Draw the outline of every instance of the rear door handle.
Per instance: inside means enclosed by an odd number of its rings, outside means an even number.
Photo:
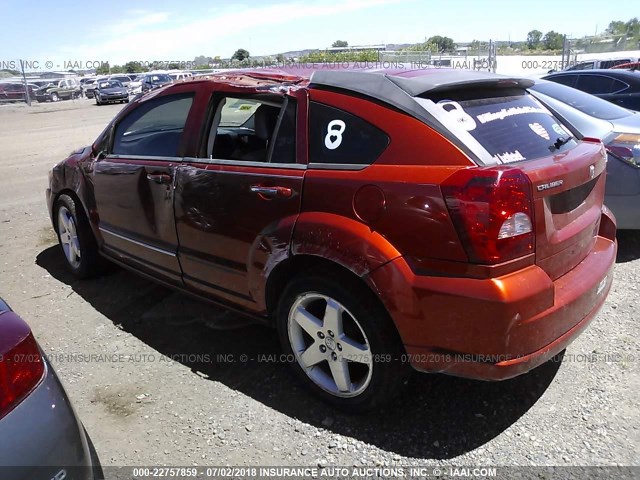
[[[156,183],[161,184],[171,184],[172,180],[171,176],[167,174],[147,174],[147,179]]]
[[[275,197],[289,198],[292,196],[292,192],[291,188],[279,186],[271,186],[253,185],[250,187],[250,191],[259,195],[266,198],[277,198]]]

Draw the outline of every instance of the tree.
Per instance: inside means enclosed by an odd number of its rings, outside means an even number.
[[[109,62],[102,62],[100,66],[96,68],[96,74],[101,75],[109,74],[110,72],[110,67]]]
[[[139,62],[133,61],[129,61],[123,66],[125,73],[136,73],[143,72],[144,70]]]
[[[468,46],[468,49],[471,51],[477,51],[479,50],[481,45],[480,41],[474,39]]]
[[[606,31],[607,32],[613,35],[622,35],[627,33],[627,25],[625,22],[621,21],[611,21]]]
[[[535,49],[539,48],[543,34],[541,31],[537,30],[531,30],[527,35],[527,45],[529,49]]]
[[[250,54],[247,50],[240,48],[242,49],[238,49],[234,54],[233,53],[232,60],[237,60],[241,62],[247,59],[249,59],[250,55]]]
[[[632,18],[634,19],[629,20],[626,24],[626,34],[635,37],[640,35],[640,22],[637,17]]]
[[[213,58],[201,55],[200,55],[195,57],[193,62],[195,66],[208,66],[213,62]]]
[[[557,50],[562,49],[563,45],[563,39],[564,39],[563,35],[552,30],[548,32],[544,35],[543,42],[545,48],[549,50]]]
[[[431,44],[437,53],[447,52],[451,51],[455,49],[455,44],[452,38],[447,37],[443,37],[438,35],[439,36],[433,36],[428,39],[426,43]]]
[[[333,41],[332,47],[337,48],[344,48],[348,47],[348,42],[343,40],[338,40],[334,42]]]

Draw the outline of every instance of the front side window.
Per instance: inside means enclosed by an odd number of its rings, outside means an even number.
[[[617,65],[628,63],[632,60],[628,59],[617,59],[615,60],[610,60],[602,61],[600,64],[600,68],[603,69],[609,69]]]
[[[309,136],[309,163],[363,165],[373,164],[389,145],[390,140],[387,134],[378,128],[357,116],[342,110],[321,103],[311,102],[310,107]]]
[[[144,103],[133,111],[118,123],[115,130],[112,153],[119,155],[153,156],[174,157],[178,156],[178,151],[181,141],[182,135],[193,100],[193,94],[183,94],[157,98]]]
[[[567,69],[568,70],[584,70],[593,69],[594,67],[594,62],[582,62],[584,63],[579,63],[572,67]]]

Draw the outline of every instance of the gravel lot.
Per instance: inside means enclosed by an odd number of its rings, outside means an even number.
[[[563,360],[544,365],[525,376],[501,383],[484,383],[436,375],[416,375],[400,398],[386,410],[358,416],[343,415],[320,403],[297,384],[284,365],[270,360],[281,353],[274,330],[244,323],[234,330],[220,329],[220,319],[229,319],[229,313],[201,304],[116,268],[103,278],[79,282],[66,273],[47,214],[44,196],[49,168],[75,148],[90,143],[122,106],[96,106],[91,100],[82,100],[0,108],[0,294],[32,327],[42,347],[50,357],[94,443],[104,466],[141,465],[309,465],[377,466],[400,465],[640,465],[639,338],[640,233],[621,232],[614,285],[604,308],[588,330],[569,347]],[[122,361],[108,361],[99,355],[121,354]]]

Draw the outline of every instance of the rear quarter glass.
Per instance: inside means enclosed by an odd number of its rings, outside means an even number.
[[[542,158],[561,151],[567,151],[577,145],[569,130],[529,93],[519,90],[507,91],[479,91],[453,92],[444,96],[427,98],[446,114],[442,117],[453,134],[461,130],[465,132],[486,151],[495,164],[509,164]],[[562,145],[555,143],[562,138]]]

